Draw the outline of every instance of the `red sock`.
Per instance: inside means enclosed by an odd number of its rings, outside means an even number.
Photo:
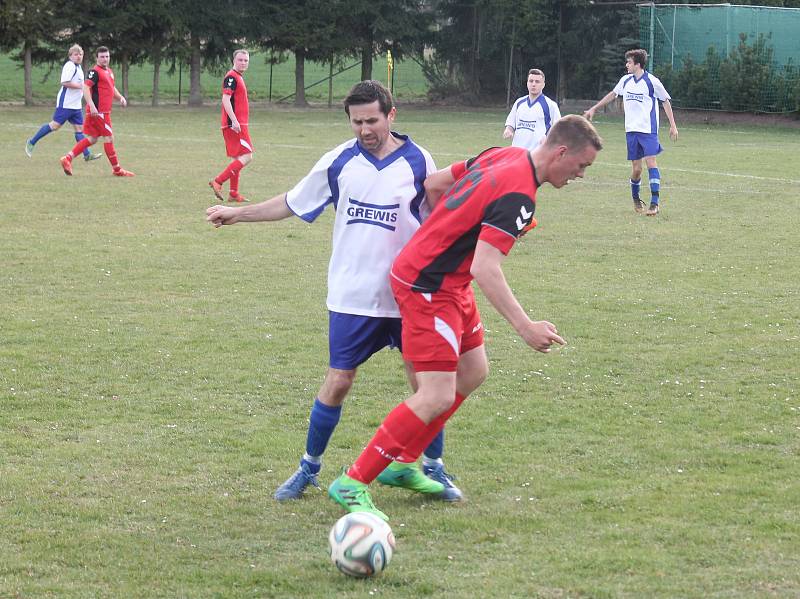
[[[238,195],[239,183],[240,174],[240,170],[232,172],[230,178],[229,187],[230,185],[230,195],[234,196]]]
[[[404,447],[417,436],[426,425],[407,405],[404,401],[388,414],[367,446],[347,472],[348,476],[366,484],[371,483],[396,457],[400,455]]]
[[[236,173],[238,182],[238,173],[244,166],[238,159],[234,159],[215,179],[216,183],[222,184],[230,178]]]
[[[117,157],[115,149],[113,142],[106,142],[103,147],[106,155],[111,165],[114,170],[118,170],[120,168]]]
[[[70,158],[74,158],[74,156],[81,154],[85,149],[92,145],[92,142],[88,138],[84,137],[83,139],[76,143],[72,150],[67,154]]]
[[[397,461],[407,463],[411,463],[415,462],[444,426],[447,421],[455,412],[460,406],[466,398],[456,392],[454,404],[444,413],[438,416],[405,447]]]

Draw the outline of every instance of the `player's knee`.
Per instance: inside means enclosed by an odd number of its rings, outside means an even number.
[[[355,379],[355,370],[343,370],[331,369],[326,377],[325,386],[327,392],[331,397],[343,399],[351,389]]]
[[[49,124],[50,129],[53,131],[55,131],[61,128],[61,124],[55,121],[51,121]]]

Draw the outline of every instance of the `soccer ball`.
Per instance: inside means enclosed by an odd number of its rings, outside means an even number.
[[[367,512],[354,512],[346,515],[339,519],[330,531],[329,538],[331,560],[341,572],[347,575],[360,578],[372,576],[383,571],[391,560],[395,547],[394,535],[389,525],[377,516]]]

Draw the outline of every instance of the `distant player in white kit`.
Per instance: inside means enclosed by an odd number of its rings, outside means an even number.
[[[207,209],[207,220],[216,227],[242,222],[275,221],[295,215],[311,224],[329,204],[335,212],[332,248],[328,274],[329,346],[330,357],[327,375],[311,409],[305,452],[295,473],[276,490],[275,498],[281,501],[301,498],[308,484],[319,487],[317,479],[322,463],[322,456],[339,420],[343,402],[354,381],[357,368],[373,354],[385,347],[401,347],[400,313],[390,288],[389,273],[392,262],[430,211],[423,184],[427,176],[437,170],[430,154],[407,137],[390,131],[396,114],[391,94],[378,81],[362,81],[353,87],[343,103],[355,137],[323,155],[312,169],[292,190],[257,204],[239,207],[216,205]],[[422,472],[413,459],[407,460],[402,456],[378,478],[384,484],[411,489],[447,501],[460,501],[461,493],[444,469],[442,460],[443,436],[439,436],[425,449]],[[411,387],[416,389],[416,378],[410,363],[405,365]]]
[[[647,165],[651,192],[651,200],[647,215],[654,216],[659,213],[660,175],[655,156],[663,150],[658,138],[659,114],[658,100],[661,101],[670,124],[670,138],[676,142],[678,138],[678,132],[670,102],[671,98],[658,78],[645,70],[647,63],[647,52],[641,48],[625,52],[627,75],[622,77],[614,89],[583,114],[591,121],[597,110],[621,95],[624,99],[625,120],[628,154],[628,160],[632,161],[632,172],[630,180],[632,197],[635,211],[639,213],[644,212],[644,204],[640,197],[640,191],[643,159]]]
[[[545,86],[545,76],[541,70],[534,68],[528,72],[527,86],[529,94],[516,100],[506,120],[503,138],[507,139],[513,137],[512,146],[521,147],[531,150],[535,149],[542,141],[550,129],[561,117],[558,104],[542,93]]]
[[[61,128],[64,123],[68,121],[72,124],[75,131],[75,139],[77,143],[84,138],[82,105],[84,75],[81,64],[84,54],[82,47],[76,44],[71,47],[68,52],[69,60],[63,65],[60,82],[61,86],[56,101],[56,108],[51,121],[42,125],[34,136],[26,141],[25,153],[31,157],[36,143],[43,137]],[[103,154],[93,154],[88,148],[83,151],[84,159],[88,161],[100,158]]]

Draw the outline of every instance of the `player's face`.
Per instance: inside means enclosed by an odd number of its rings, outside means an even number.
[[[544,76],[533,74],[529,74],[527,82],[527,86],[530,96],[537,96],[541,94],[545,84]]]
[[[568,150],[566,147],[562,146],[563,149],[554,162],[551,168],[548,180],[554,187],[560,188],[567,184],[570,180],[583,177],[587,168],[592,164],[595,159],[598,152],[592,145],[588,145],[580,151],[576,152]]]
[[[96,55],[97,66],[98,65],[102,67],[107,67],[110,61],[110,52],[101,52]]]
[[[361,146],[373,154],[378,154],[388,142],[391,136],[390,130],[396,113],[395,107],[391,109],[388,115],[384,115],[380,108],[379,102],[377,100],[369,104],[353,105],[349,107],[351,127]]]
[[[240,73],[246,71],[249,65],[249,54],[243,53],[239,53],[234,59],[234,69]]]
[[[81,51],[75,51],[69,54],[69,59],[75,64],[81,64],[83,60],[83,52]]]
[[[634,60],[630,57],[626,59],[626,67],[628,74],[633,74],[635,71],[635,65],[636,67]]]

